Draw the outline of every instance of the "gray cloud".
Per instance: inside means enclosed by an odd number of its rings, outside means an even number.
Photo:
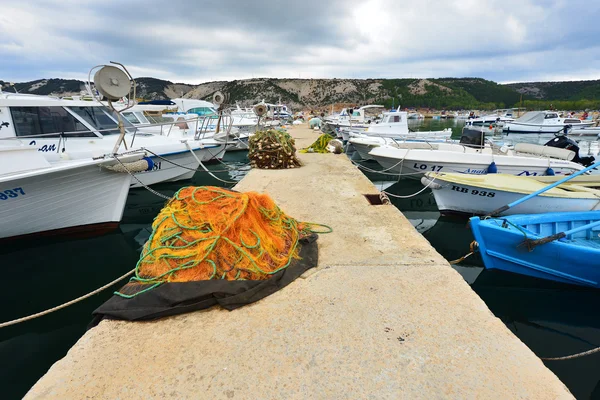
[[[409,5],[380,0],[359,1],[353,0],[287,2],[263,0],[247,1],[210,0],[200,1],[172,0],[168,2],[44,0],[29,4],[14,0],[5,0],[0,18],[0,79],[24,80],[46,77],[84,77],[91,66],[111,60],[123,62],[137,75],[194,83],[207,80],[248,78],[254,76],[293,77],[401,77],[478,76],[499,81],[513,81],[533,79],[589,79],[600,72],[600,50],[594,45],[600,34],[600,5],[580,0],[424,0]]]

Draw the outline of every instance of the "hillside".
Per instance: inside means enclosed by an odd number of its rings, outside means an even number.
[[[527,108],[547,108],[551,105],[567,109],[600,108],[600,81],[558,82],[538,82],[501,85],[495,82],[479,78],[396,79],[281,79],[263,78],[229,81],[219,81],[193,85],[179,83],[148,77],[137,78],[137,97],[145,99],[161,99],[181,97],[210,100],[216,90],[230,94],[230,102],[248,106],[261,101],[276,102],[280,100],[295,109],[304,108],[325,108],[335,103],[341,103],[361,105],[374,103],[388,106],[425,107],[440,109],[491,109],[517,106],[522,98]],[[65,96],[79,94],[84,88],[83,82],[76,80],[52,79],[42,79],[29,82],[17,83],[12,87],[0,80],[0,88],[6,91],[16,90],[22,93]]]

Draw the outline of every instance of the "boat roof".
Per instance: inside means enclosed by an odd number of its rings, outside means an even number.
[[[408,112],[404,111],[393,110],[391,111],[382,112],[383,116],[392,115],[397,115],[399,114],[408,115]]]
[[[381,105],[364,105],[366,106],[362,106],[358,109],[361,110],[372,108],[385,108],[385,106]]]
[[[187,108],[205,107],[210,108],[215,108],[215,105],[212,103],[204,100],[187,98],[175,98],[170,100],[173,104],[185,110]]]
[[[524,114],[524,115],[514,121],[518,122],[534,124],[543,124],[544,122],[545,117],[547,113],[546,111],[531,111]]]
[[[105,106],[97,101],[85,100],[72,100],[55,97],[41,95],[9,93],[0,93],[0,107],[20,106],[25,107],[65,106],[98,107]]]

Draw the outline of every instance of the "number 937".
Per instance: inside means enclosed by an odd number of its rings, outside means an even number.
[[[20,187],[18,188],[4,190],[0,190],[0,201],[8,200],[12,198],[17,198],[17,197],[25,195],[25,194],[24,190]]]

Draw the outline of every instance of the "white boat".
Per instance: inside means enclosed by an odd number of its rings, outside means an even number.
[[[119,162],[112,157],[106,156],[95,159],[63,160],[51,163],[33,146],[11,146],[4,143],[0,147],[0,215],[0,238],[12,238],[41,233],[55,234],[68,232],[72,233],[89,230],[99,233],[116,228],[122,216],[132,177],[128,173],[111,171],[100,167],[114,165]],[[124,163],[139,160],[143,154],[119,155],[119,160]]]
[[[600,138],[600,126],[584,126],[586,127],[569,128],[568,133],[569,136],[577,138],[579,137],[583,137]]]
[[[482,175],[494,170],[499,173],[530,176],[543,175],[550,173],[549,168],[557,175],[564,175],[583,169],[583,165],[571,161],[575,156],[575,152],[558,148],[525,143],[519,143],[512,149],[505,146],[476,146],[464,144],[434,143],[405,143],[395,147],[389,146],[376,147],[368,154],[387,171],[415,179],[419,179],[427,172],[452,172],[468,174]]]
[[[44,96],[0,93],[0,142],[34,147],[51,162],[59,160],[64,152],[72,159],[87,159],[112,152],[119,132],[117,115],[98,102],[60,99]],[[197,140],[193,137],[189,138],[173,138],[145,132],[123,119],[126,132],[124,143],[120,144],[119,153],[143,148],[153,165],[152,171],[140,172],[135,175],[145,186],[160,182],[182,180],[191,178],[202,162],[222,158],[226,146],[213,140]],[[133,185],[140,186],[139,182],[134,178]]]
[[[563,178],[559,176],[530,177],[501,174],[473,175],[448,173],[427,173],[421,180],[422,184],[431,188],[440,212],[445,214],[487,215],[498,209]],[[559,212],[590,211],[600,209],[600,178],[596,174],[579,176],[511,208],[504,211],[499,215],[532,214],[551,212]]]
[[[145,131],[177,138],[193,138],[205,140],[214,140],[219,143],[226,142],[226,151],[248,150],[248,138],[256,129],[258,119],[251,119],[244,116],[232,116],[229,110],[225,110],[219,119],[217,109],[209,102],[200,99],[180,99],[140,102],[122,113],[134,126],[143,127]],[[219,131],[217,134],[217,125],[219,125]]]
[[[514,121],[514,117],[503,115],[492,114],[473,118],[467,118],[465,125],[468,126],[482,126],[486,127],[503,126],[507,123]]]
[[[504,124],[503,131],[508,134],[511,133],[534,133],[538,134],[543,133],[558,133],[563,130],[566,126],[570,125],[575,129],[587,127],[594,125],[594,121],[584,121],[574,118],[561,118],[558,113],[553,111],[532,111],[527,113],[515,120]]]
[[[358,135],[364,135],[372,137],[387,138],[392,138],[402,140],[409,137],[414,138],[421,137],[425,139],[430,138],[434,139],[449,138],[453,131],[449,128],[438,131],[410,131],[408,124],[408,113],[403,111],[392,111],[383,113],[380,121],[372,122],[365,130],[357,130],[353,129],[341,130],[343,138],[346,141]]]
[[[416,112],[409,112],[407,116],[407,119],[412,120],[419,120],[424,119],[424,118],[423,114]]]
[[[366,135],[355,135],[350,138],[349,142],[360,156],[364,160],[371,160],[370,151],[376,147],[385,146],[399,147],[405,143],[416,143],[420,142],[427,143],[450,143],[451,131],[446,133],[438,135],[423,135],[418,132],[410,133],[402,137],[395,138],[379,137],[373,137]]]
[[[407,112],[397,111],[383,113],[382,121],[371,125],[367,129],[361,133],[357,131],[351,131],[347,135],[348,140],[363,159],[367,160],[371,159],[369,153],[373,148],[386,145],[395,146],[402,142],[423,141],[436,142],[449,140],[453,131],[449,128],[439,131],[410,131],[408,125]],[[346,133],[343,132],[345,138]]]
[[[367,105],[356,109],[346,108],[341,111],[340,114],[334,117],[332,116],[325,118],[325,122],[336,128],[341,129],[347,128],[354,129],[365,129],[369,127],[369,125],[377,119],[377,115],[370,115],[374,110],[377,111],[386,107],[379,105]]]

